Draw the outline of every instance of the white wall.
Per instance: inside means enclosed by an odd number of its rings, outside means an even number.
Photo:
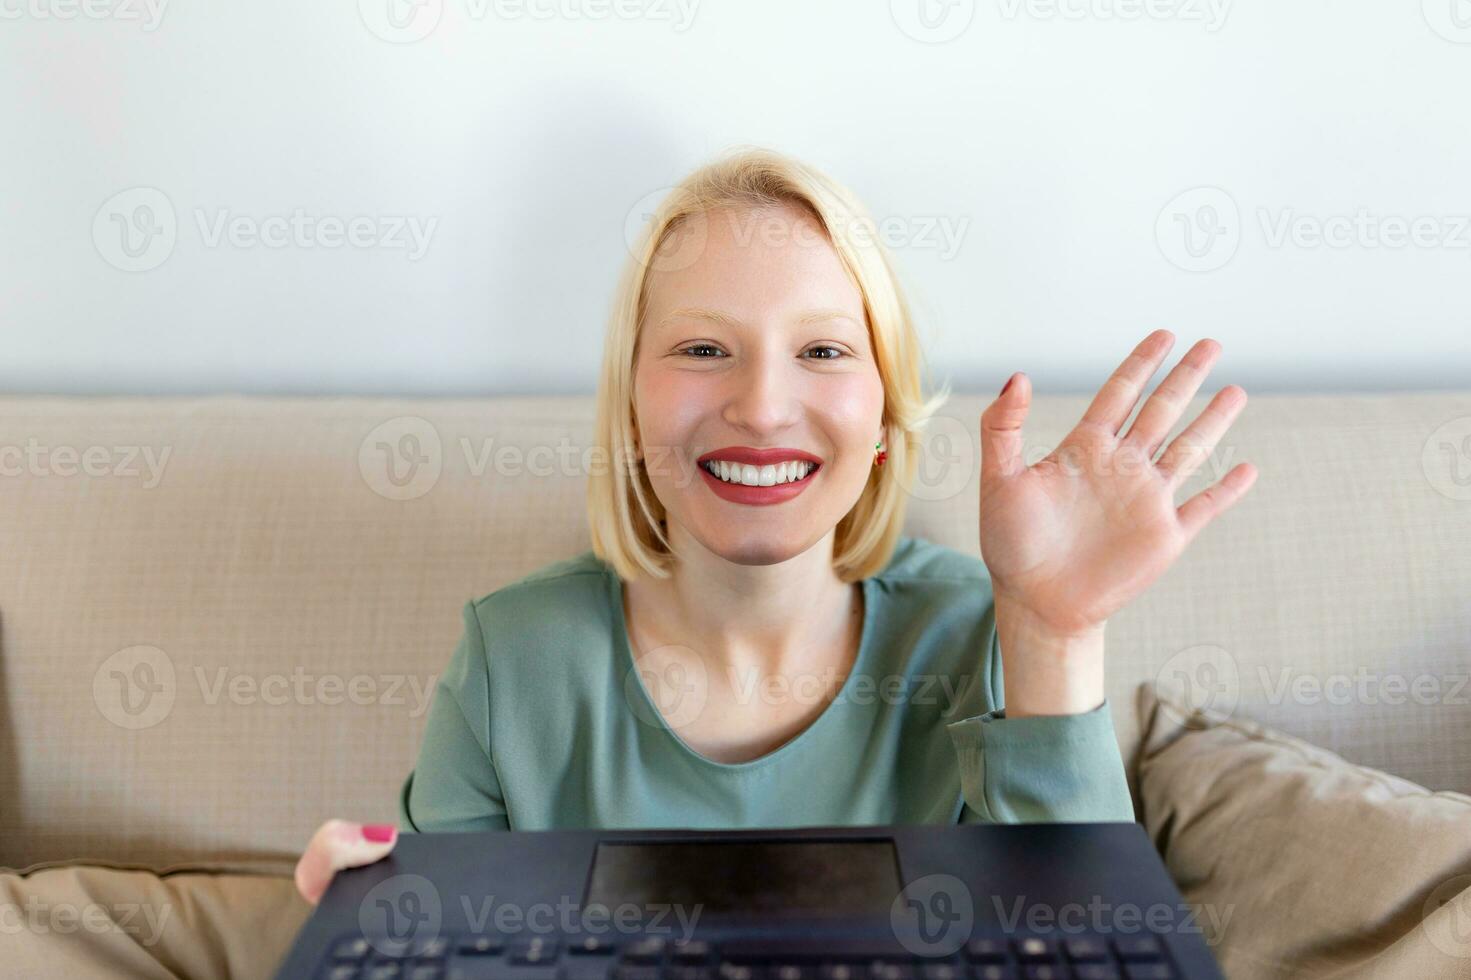
[[[1471,372],[1471,4],[1468,0],[922,0],[872,0],[418,0],[251,0],[0,0],[0,389],[12,392],[294,392],[471,393],[591,391],[628,215],[642,199],[730,143],[757,142],[803,156],[846,182],[898,231],[898,255],[936,370],[962,388],[993,390],[1013,369],[1030,372],[1039,391],[1091,391],[1139,338],[1160,325],[1177,332],[1176,356],[1207,334],[1226,346],[1207,391],[1234,380],[1252,391],[1464,387]],[[366,218],[369,247],[325,247],[319,234],[279,248],[209,237],[222,217],[258,231],[296,210],[315,219]],[[136,259],[124,254],[117,219],[164,230]],[[398,218],[428,234],[425,252],[379,243]],[[1210,223],[1226,231],[1194,258],[1177,220]],[[1340,246],[1302,237],[1324,227],[1348,233]],[[1296,239],[1273,240],[1284,215],[1298,220]]]

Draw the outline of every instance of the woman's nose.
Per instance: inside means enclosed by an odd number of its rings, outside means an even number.
[[[725,409],[726,421],[756,433],[778,431],[790,425],[800,413],[796,376],[780,356],[761,356],[752,358],[728,375],[731,386]]]

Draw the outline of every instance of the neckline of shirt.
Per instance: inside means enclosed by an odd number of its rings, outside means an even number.
[[[860,580],[864,606],[859,646],[855,660],[839,691],[816,718],[792,738],[769,752],[744,762],[726,763],[711,759],[691,747],[669,724],[648,693],[636,669],[623,606],[623,582],[612,568],[604,563],[604,573],[609,582],[608,594],[614,626],[617,668],[625,680],[621,685],[624,695],[639,698],[643,709],[650,714],[661,734],[683,754],[700,764],[713,770],[734,773],[747,772],[774,763],[792,755],[804,744],[815,740],[814,732],[833,723],[831,719],[845,706],[851,703],[852,689],[858,682],[858,677],[868,670],[876,601],[882,590],[874,587],[872,576]],[[635,723],[643,723],[635,716]]]

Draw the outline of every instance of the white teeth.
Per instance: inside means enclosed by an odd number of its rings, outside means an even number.
[[[704,468],[725,482],[736,483],[748,486],[770,486],[804,479],[812,469],[814,464],[797,460],[785,461],[779,464],[758,467],[753,465],[719,460],[702,464]]]

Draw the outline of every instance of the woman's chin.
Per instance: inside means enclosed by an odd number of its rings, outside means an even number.
[[[785,522],[750,521],[748,525],[739,527],[726,523],[711,528],[708,534],[699,535],[712,553],[733,564],[749,566],[765,566],[779,564],[800,556],[810,548],[815,535],[808,529],[774,526]]]

